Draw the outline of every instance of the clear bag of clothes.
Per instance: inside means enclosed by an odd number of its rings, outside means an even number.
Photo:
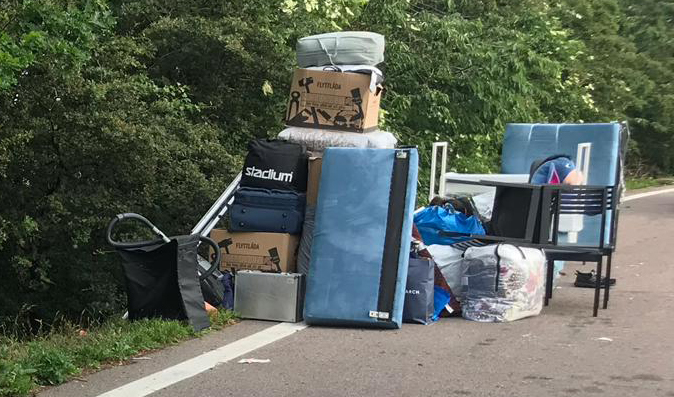
[[[542,250],[505,244],[482,246],[470,248],[465,252],[462,267],[462,309],[463,317],[470,320],[484,322],[508,322],[527,317],[538,315],[542,309],[545,290],[545,255]]]

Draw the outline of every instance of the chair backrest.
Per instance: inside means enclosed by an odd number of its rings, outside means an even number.
[[[539,229],[539,238],[541,243],[551,243],[555,245],[559,245],[559,223],[560,215],[570,214],[594,217],[600,216],[597,224],[605,226],[595,229],[595,236],[589,240],[597,243],[583,243],[583,247],[611,248],[615,246],[617,217],[613,216],[609,217],[609,214],[614,213],[617,207],[617,188],[613,186],[579,186],[557,185],[544,185],[543,190],[541,208],[541,225]]]
[[[486,226],[486,235],[472,235],[465,233],[458,233],[450,231],[439,231],[441,236],[456,238],[462,239],[450,245],[453,247],[462,250],[475,246],[481,246],[497,242],[506,242],[512,244],[528,246],[537,244],[539,235],[540,209],[542,190],[543,186],[523,183],[513,183],[489,181],[465,181],[448,179],[448,183],[465,183],[471,185],[478,185],[496,189],[490,222]]]
[[[523,240],[530,243],[535,243],[537,218],[539,213],[539,209],[541,193],[541,185],[534,185],[522,184],[519,186],[498,186],[496,190],[491,219],[489,223],[488,234],[496,236]]]

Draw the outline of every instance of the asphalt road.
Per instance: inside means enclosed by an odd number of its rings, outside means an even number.
[[[614,258],[614,274],[619,283],[612,291],[609,310],[601,310],[598,318],[591,317],[592,289],[573,288],[571,274],[582,264],[569,264],[550,304],[540,316],[506,324],[481,324],[460,319],[444,319],[430,326],[406,325],[399,331],[386,331],[310,327],[244,356],[272,360],[265,364],[239,364],[234,360],[155,393],[152,397],[213,396],[447,396],[674,396],[674,216],[674,193],[630,201],[623,205],[620,222],[618,251]],[[266,322],[244,321],[239,324],[199,340],[193,340],[151,355],[130,365],[115,367],[40,393],[40,397],[95,396],[275,324]]]

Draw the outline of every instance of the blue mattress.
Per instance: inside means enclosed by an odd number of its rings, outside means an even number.
[[[507,124],[502,151],[502,173],[509,174],[528,174],[533,161],[557,154],[566,154],[575,159],[578,144],[588,142],[592,144],[588,180],[588,185],[619,185],[619,156],[621,149],[621,125],[617,123],[599,123],[595,124]],[[584,216],[584,229],[578,235],[578,244],[587,245],[596,245],[599,241],[600,216]],[[609,214],[606,227],[609,231],[611,214]],[[607,232],[606,243],[610,239]]]
[[[418,167],[418,154],[416,149],[378,149],[328,148],[324,152],[320,185],[316,210],[315,226],[305,300],[304,318],[307,324],[388,328],[399,328],[401,324],[409,257],[413,213],[415,204]]]

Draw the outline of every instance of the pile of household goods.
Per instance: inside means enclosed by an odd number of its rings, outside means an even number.
[[[378,129],[378,112],[385,76],[377,67],[384,59],[384,36],[366,32],[341,32],[301,38],[296,48],[300,67],[294,74],[285,117],[287,126],[276,139],[251,140],[239,183],[235,180],[188,236],[167,237],[146,219],[134,214],[120,214],[109,224],[108,239],[124,258],[130,318],[162,317],[189,320],[196,330],[209,326],[206,310],[210,305],[232,308],[245,318],[293,322],[304,320],[309,324],[391,328],[400,328],[402,321],[428,324],[443,316],[460,315],[476,321],[509,321],[539,313],[542,305],[544,257],[540,251],[506,245],[472,248],[463,253],[450,246],[455,241],[440,234],[441,230],[482,234],[481,218],[473,212],[470,200],[440,201],[415,213],[418,161],[417,148],[397,147],[394,135]],[[125,218],[140,221],[161,238],[125,244],[112,239],[114,225]],[[212,229],[228,211],[225,228]],[[196,254],[199,247],[210,259],[210,263]]]
[[[398,328],[403,321],[427,324],[442,316],[463,314],[465,318],[480,321],[507,321],[536,314],[541,311],[544,276],[544,257],[540,251],[506,245],[469,249],[463,257],[446,259],[454,254],[437,233],[447,225],[420,222],[417,231],[414,212],[416,196],[418,157],[416,148],[396,148],[396,139],[389,133],[378,129],[378,113],[385,75],[376,67],[384,60],[384,36],[367,32],[340,32],[302,38],[297,45],[298,68],[294,73],[285,119],[287,128],[280,132],[277,139],[261,139],[250,142],[240,184],[229,212],[229,228],[212,230],[210,236],[221,249],[221,272],[235,274],[234,310],[246,318],[295,322],[304,319],[308,324]],[[445,203],[423,209],[436,214],[455,210]],[[464,213],[463,221],[475,220]]]

